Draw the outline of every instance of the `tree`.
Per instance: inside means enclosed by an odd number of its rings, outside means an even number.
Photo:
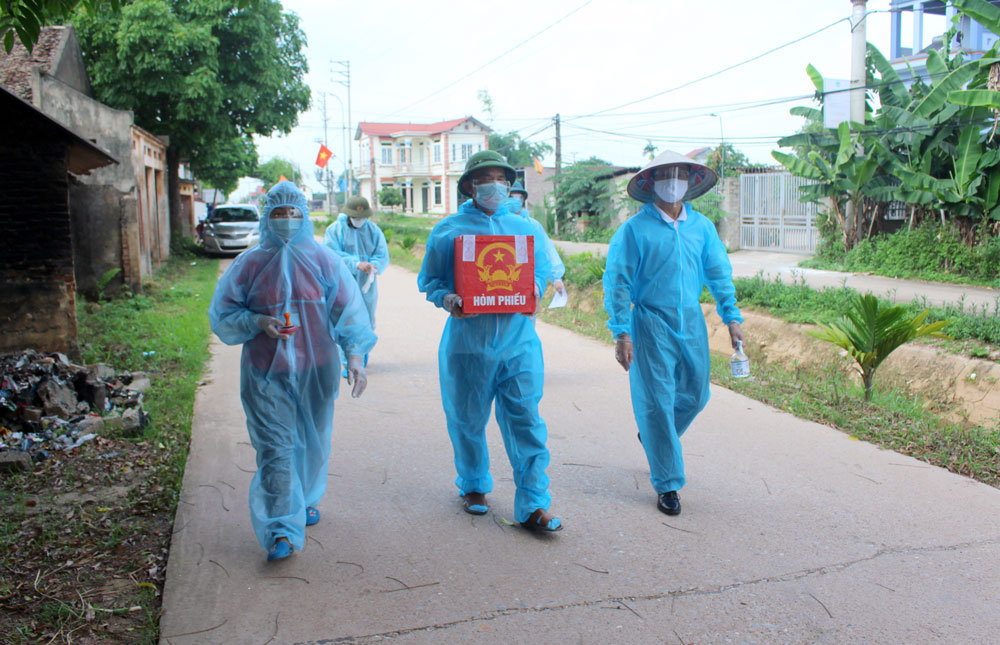
[[[382,189],[378,193],[378,204],[385,206],[394,207],[403,204],[403,198],[402,191],[396,188],[387,187]]]
[[[79,4],[92,15],[99,9],[119,12],[122,0],[3,0],[0,4],[0,36],[7,54],[13,49],[15,34],[27,50],[31,51],[39,39],[41,27],[50,24],[59,24],[69,17]]]
[[[614,184],[610,179],[611,164],[595,157],[575,163],[563,169],[561,173],[552,177],[556,210],[560,217],[567,215],[585,214],[595,218],[600,226],[606,225],[614,214],[614,207],[611,197],[615,193]],[[560,221],[560,231],[565,223]]]
[[[279,157],[274,157],[264,163],[259,165],[254,175],[265,182],[265,189],[268,190],[280,181],[281,176],[283,176],[297,185],[301,185],[303,176],[297,165],[290,161]]]
[[[850,304],[848,310],[841,319],[828,325],[817,321],[818,330],[808,330],[806,333],[816,338],[836,345],[847,351],[856,363],[856,368],[863,381],[865,401],[871,401],[873,380],[879,366],[898,347],[918,337],[929,336],[949,338],[940,331],[951,321],[947,320],[923,324],[929,310],[925,310],[913,317],[909,317],[904,306],[886,305],[870,294],[858,294]]]
[[[181,218],[177,169],[181,159],[189,159],[195,175],[229,193],[235,188],[239,177],[253,173],[257,160],[252,135],[266,136],[289,132],[296,125],[299,113],[308,107],[310,93],[303,77],[308,68],[303,50],[306,40],[295,15],[284,12],[277,0],[135,0],[123,6],[120,13],[76,13],[74,19],[97,98],[110,106],[134,111],[136,124],[154,133],[169,135],[167,162],[172,234],[177,237],[191,233]]]
[[[643,150],[643,154],[648,156],[649,160],[653,160],[658,149],[658,147],[650,140],[649,140]]]
[[[532,165],[534,157],[540,158],[553,150],[552,146],[544,142],[532,143],[521,138],[517,131],[511,131],[506,134],[490,133],[489,138],[489,148],[502,154],[507,160],[509,164],[515,167],[527,167]]]
[[[725,176],[731,176],[736,175],[740,173],[751,165],[746,155],[734,148],[732,144],[727,143],[723,143],[710,151],[706,164],[718,173],[722,173],[723,163],[723,159],[725,164]]]

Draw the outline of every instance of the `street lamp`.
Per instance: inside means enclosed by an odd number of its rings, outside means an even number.
[[[347,89],[347,128],[350,129],[351,123],[351,90],[350,67],[350,60],[345,61],[331,61],[345,68],[342,70],[332,70],[344,77],[343,80],[334,80],[334,82],[344,85]],[[353,169],[352,149],[348,147],[348,170],[347,174],[348,188],[348,193],[353,195],[353,178],[352,180]]]
[[[723,123],[721,114],[713,113],[708,116],[718,117],[720,125],[720,149],[721,153],[720,174],[720,179],[724,181],[725,175],[724,176],[725,169],[725,148],[723,128]]]
[[[342,141],[343,153],[342,162],[346,166],[348,163],[348,153],[349,149],[348,138],[348,126],[344,119],[344,104],[338,95],[330,93],[324,92],[324,96],[329,96],[336,99],[340,105],[341,109],[342,123],[342,130],[343,134]],[[345,181],[347,184],[347,190],[350,190],[350,174],[345,167]]]

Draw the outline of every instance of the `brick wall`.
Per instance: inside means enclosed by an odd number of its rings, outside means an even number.
[[[28,130],[23,138],[7,137],[0,139],[0,232],[0,319],[4,332],[0,336],[0,352],[14,351],[30,347],[42,351],[60,351],[74,355],[78,355],[73,247],[69,207],[66,144],[32,140],[34,132]]]

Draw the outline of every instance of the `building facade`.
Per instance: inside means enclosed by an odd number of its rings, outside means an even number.
[[[472,117],[457,119],[430,124],[361,122],[355,133],[361,167],[355,169],[355,174],[360,183],[360,194],[375,206],[378,202],[378,192],[385,188],[398,188],[403,194],[402,212],[412,214],[446,214],[456,212],[460,201],[457,184],[468,158],[477,152],[488,149],[491,129]]]
[[[933,50],[940,52],[943,46],[943,35],[953,24],[953,19],[958,15],[957,31],[950,45],[951,51],[962,51],[969,60],[979,58],[997,42],[998,36],[967,16],[960,14],[948,0],[892,0],[890,5],[891,17],[889,60],[904,82],[909,84],[915,75],[927,81],[928,77],[926,63],[929,52]],[[987,0],[991,4],[1000,8],[1000,0]],[[932,82],[941,80],[935,77]]]

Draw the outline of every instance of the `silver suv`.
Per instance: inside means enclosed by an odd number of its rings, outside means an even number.
[[[215,207],[212,213],[205,221],[200,233],[200,237],[204,247],[207,251],[226,254],[237,254],[259,243],[259,212],[256,206],[249,204],[226,204]]]

